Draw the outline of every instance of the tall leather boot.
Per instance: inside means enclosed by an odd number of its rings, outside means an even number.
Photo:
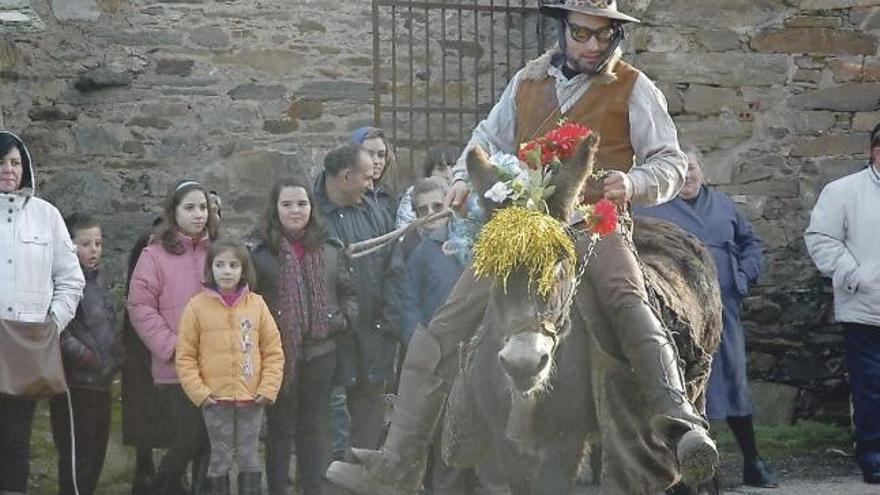
[[[441,349],[437,340],[420,326],[416,330],[411,340],[403,366],[398,392],[399,397],[393,411],[390,428],[382,450],[378,451],[351,449],[356,463],[333,462],[327,472],[327,478],[332,482],[356,494],[363,495],[418,495],[425,472],[428,450],[445,401],[452,385],[437,372],[441,357]]]
[[[238,495],[261,495],[262,472],[239,472],[237,480],[238,482]]]
[[[652,430],[676,451],[682,482],[690,486],[699,485],[711,479],[719,460],[717,448],[707,432],[708,424],[687,398],[682,373],[674,345],[664,328],[646,303],[631,307],[619,308],[613,326],[619,336],[623,350],[646,398],[652,416],[650,423]]]

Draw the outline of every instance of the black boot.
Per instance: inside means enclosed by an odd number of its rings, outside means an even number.
[[[777,488],[779,485],[777,475],[774,469],[759,457],[749,459],[744,459],[743,472],[743,485],[767,488]]]
[[[240,472],[238,475],[238,495],[261,495],[262,472]]]
[[[204,486],[205,492],[209,495],[230,495],[230,484],[228,475],[215,477],[206,477],[204,481]]]

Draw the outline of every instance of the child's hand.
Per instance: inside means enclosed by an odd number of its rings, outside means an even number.
[[[208,407],[213,406],[217,404],[217,400],[211,396],[209,395],[202,404],[201,408],[202,407]]]
[[[341,333],[347,331],[349,327],[348,317],[340,310],[337,310],[332,313],[328,314],[328,323],[330,327],[334,333]]]
[[[257,395],[254,400],[254,403],[259,406],[265,406],[270,404],[270,400],[265,397],[261,395]]]

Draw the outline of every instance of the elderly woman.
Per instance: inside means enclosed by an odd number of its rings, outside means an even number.
[[[740,318],[740,305],[750,286],[757,282],[762,269],[763,259],[761,241],[754,233],[749,222],[727,195],[703,184],[702,155],[695,146],[684,146],[688,161],[688,170],[685,183],[677,198],[665,204],[649,208],[635,207],[633,213],[670,221],[700,239],[712,255],[716,266],[723,304],[723,333],[720,346],[713,357],[712,368],[707,388],[706,413],[710,419],[726,421],[738,443],[743,456],[743,481],[745,485],[769,488],[778,486],[777,474],[758,454],[753,425],[753,410],[746,370],[745,334]]]
[[[48,331],[60,333],[75,315],[85,282],[74,247],[59,211],[49,203],[35,196],[35,180],[30,155],[23,141],[12,133],[0,131],[0,261],[0,343],[27,336],[44,335]],[[40,368],[21,366],[20,359],[38,362],[39,356],[31,356],[4,343],[0,352],[0,493],[9,494],[26,493],[29,467],[29,441],[36,402],[33,382],[39,378],[22,374],[38,374]],[[51,345],[58,346],[58,340],[43,339]],[[10,362],[13,356],[19,364]]]

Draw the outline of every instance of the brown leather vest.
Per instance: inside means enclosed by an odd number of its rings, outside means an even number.
[[[630,139],[629,102],[639,71],[623,61],[618,61],[613,70],[618,80],[605,84],[593,83],[567,113],[561,115],[555,88],[555,78],[548,75],[540,79],[521,79],[516,96],[516,120],[515,137],[518,145],[545,134],[556,125],[558,120],[564,117],[571,121],[580,123],[590,128],[601,138],[595,162],[596,169],[612,169],[627,172],[633,165],[634,152]]]

